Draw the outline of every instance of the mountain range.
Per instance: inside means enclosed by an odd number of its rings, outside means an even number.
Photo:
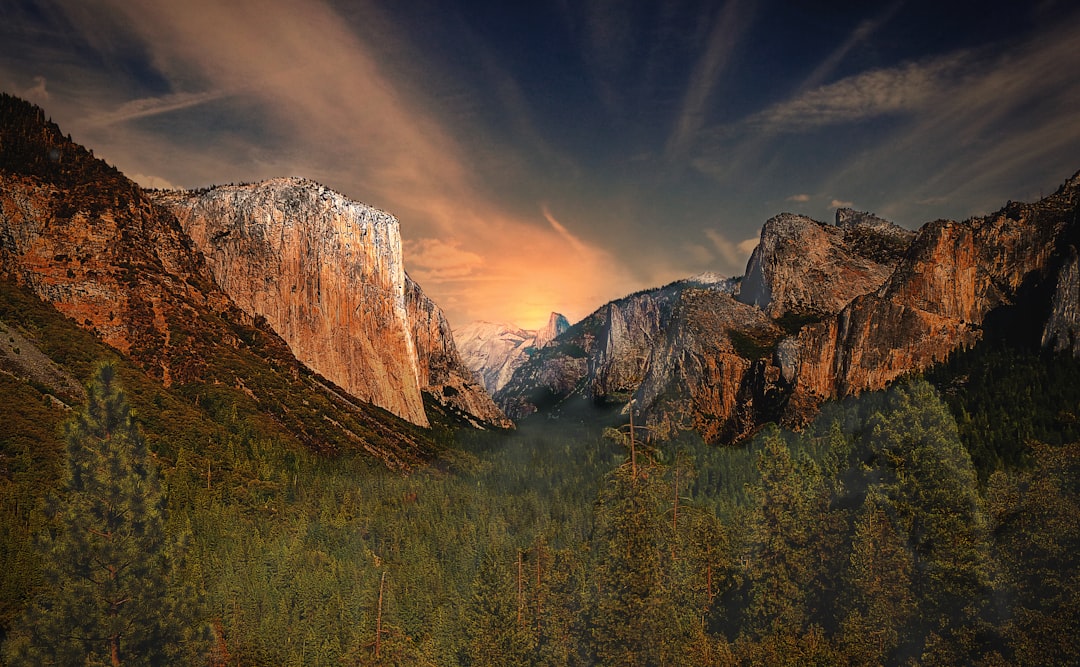
[[[1011,202],[993,214],[961,221],[936,220],[910,232],[869,213],[839,208],[833,225],[786,212],[766,221],[743,278],[735,284],[700,285],[688,280],[637,293],[602,306],[524,363],[494,397],[511,418],[558,410],[568,402],[633,404],[654,437],[668,438],[693,430],[712,443],[736,443],[770,420],[798,428],[810,420],[824,401],[884,387],[894,380],[927,368],[988,335],[1018,337],[1052,349],[1080,354],[1077,246],[1080,173],[1036,203]]]
[[[503,429],[535,412],[555,416],[568,405],[632,407],[656,439],[693,431],[711,443],[735,443],[771,420],[795,427],[808,423],[823,401],[884,387],[899,377],[918,372],[987,336],[1016,336],[1080,356],[1080,234],[1077,223],[1079,174],[1038,203],[1009,203],[996,213],[963,221],[938,220],[909,231],[869,213],[840,208],[832,224],[785,212],[767,221],[742,279],[703,274],[612,301],[573,326],[557,313],[538,331],[478,322],[453,332],[439,308],[408,275],[396,218],[308,180],[289,178],[187,191],[146,191],[64,135],[37,107],[7,95],[0,97],[0,280],[26,291],[132,361],[156,382],[202,403],[211,392],[227,391],[251,401],[271,425],[318,451],[364,450],[393,467],[408,468],[431,452],[433,429],[452,424]],[[78,399],[78,383],[49,370],[49,355],[9,321],[0,324],[25,341],[26,356],[7,354],[5,372],[55,390],[44,393],[65,404]]]
[[[466,366],[472,370],[488,391],[493,394],[507,384],[516,369],[524,363],[533,354],[570,328],[570,323],[563,314],[552,312],[546,325],[539,330],[526,330],[511,324],[475,321],[454,332],[456,342]]]

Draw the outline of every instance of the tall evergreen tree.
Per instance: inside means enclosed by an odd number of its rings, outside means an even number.
[[[667,565],[670,560],[670,524],[663,510],[669,489],[654,465],[623,466],[610,475],[609,484],[601,493],[597,511],[597,531],[595,541],[596,568],[593,583],[596,599],[591,632],[595,656],[601,664],[636,665],[671,664],[676,656],[683,653],[678,646],[678,626],[672,599]]]
[[[89,387],[87,405],[65,425],[68,461],[66,487],[62,496],[50,498],[50,511],[56,519],[53,528],[42,535],[38,543],[48,589],[33,602],[6,646],[7,657],[13,664],[56,665],[155,665],[189,661],[203,648],[205,635],[194,618],[194,605],[178,581],[179,544],[164,532],[163,495],[160,482],[111,364],[101,366]]]
[[[888,659],[904,638],[916,611],[912,582],[914,563],[906,538],[883,507],[886,503],[873,488],[866,496],[862,515],[856,525],[844,590],[848,599],[847,612],[841,627],[841,641],[852,663],[862,665],[892,664]]]

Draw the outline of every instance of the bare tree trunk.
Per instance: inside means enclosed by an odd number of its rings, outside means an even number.
[[[386,571],[384,570],[381,577],[377,609],[376,638],[375,639],[375,658],[378,660],[381,654],[382,617],[382,611],[384,587],[386,575]]]

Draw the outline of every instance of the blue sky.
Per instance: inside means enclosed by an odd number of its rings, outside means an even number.
[[[740,275],[763,221],[786,210],[830,221],[837,205],[869,210],[911,228],[938,217],[960,219],[1049,193],[1080,168],[1080,13],[1071,2],[755,2],[614,2],[370,2],[271,0],[157,2],[149,0],[9,1],[0,4],[0,88],[40,104],[62,129],[143,185],[192,187],[289,175],[310,177],[400,218],[407,269],[458,326],[477,318],[537,326],[555,309],[576,321],[609,299],[704,271]]]

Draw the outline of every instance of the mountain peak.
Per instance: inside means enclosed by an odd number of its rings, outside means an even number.
[[[570,323],[564,315],[556,312],[551,312],[547,324],[536,332],[534,346],[538,348],[543,347],[570,328]]]

